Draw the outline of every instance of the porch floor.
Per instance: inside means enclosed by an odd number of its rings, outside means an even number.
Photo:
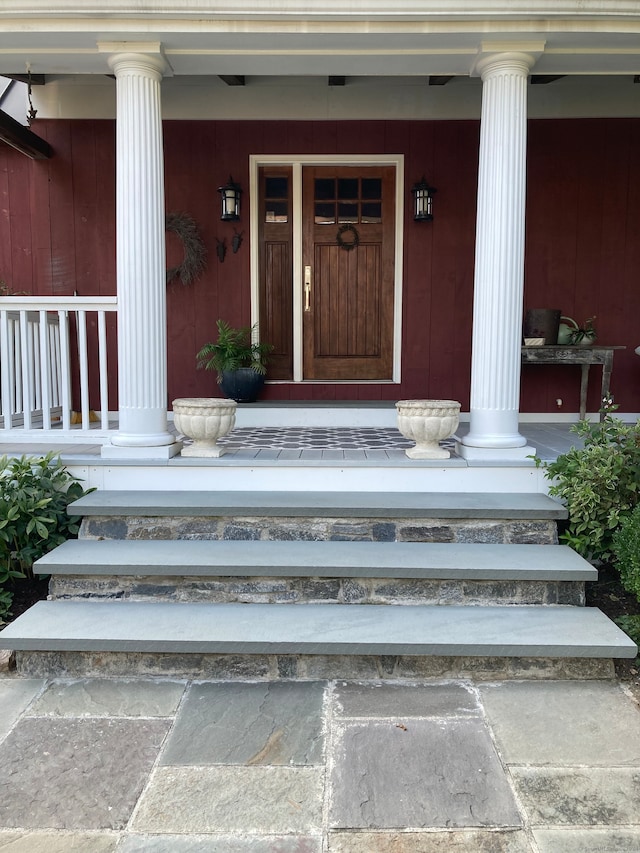
[[[388,464],[409,466],[473,466],[474,461],[464,460],[455,454],[453,439],[440,443],[452,452],[450,460],[411,460],[405,454],[405,448],[412,446],[412,442],[405,439],[395,427],[279,427],[267,426],[237,428],[219,442],[226,447],[226,454],[218,459],[197,459],[176,457],[170,461],[170,465],[220,465],[304,461],[315,463],[343,461],[348,463],[380,465]],[[101,460],[101,444],[56,442],[55,438],[41,443],[21,442],[17,430],[14,437],[0,439],[0,455],[35,455],[52,451],[59,452],[62,460],[68,464],[114,465],[114,459]],[[522,423],[519,429],[542,460],[549,461],[582,442],[571,430],[572,423]],[[532,460],[527,460],[516,464],[531,466]],[[463,423],[458,435],[463,435],[467,425]],[[177,434],[171,422],[170,429]],[[113,428],[118,424],[109,424]]]

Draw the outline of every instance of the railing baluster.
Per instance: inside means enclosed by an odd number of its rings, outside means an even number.
[[[17,416],[22,412],[23,408],[22,366],[21,353],[21,327],[20,318],[19,314],[13,326],[12,355],[13,382],[14,392],[13,411]]]
[[[78,310],[76,314],[77,338],[79,366],[80,370],[80,407],[83,431],[90,429],[89,404],[88,354],[87,344],[86,311],[82,310]]]
[[[104,310],[98,311],[98,335],[99,357],[99,372],[101,412],[101,428],[105,430],[109,428],[108,374],[107,363],[106,314]]]
[[[30,314],[28,326],[29,332],[29,356],[31,368],[32,394],[31,407],[32,415],[38,417],[42,409],[41,378],[40,375],[40,344],[38,328],[39,324],[38,318],[38,314]]]
[[[62,382],[61,396],[62,400],[62,424],[64,430],[69,430],[71,426],[71,364],[69,342],[69,331],[68,312],[64,310],[60,310],[58,314],[60,330],[60,354]]]
[[[50,353],[48,335],[48,320],[46,311],[42,310],[39,313],[40,368],[41,404],[43,419],[43,426],[46,430],[51,428],[51,412]]]
[[[20,317],[20,354],[22,397],[22,411],[25,429],[31,429],[32,418],[31,417],[32,413],[31,406],[33,398],[32,387],[33,383],[32,380],[33,376],[31,368],[31,361],[33,357],[33,349],[29,345],[28,315],[27,312],[21,312]]]
[[[13,426],[12,412],[13,394],[13,385],[11,381],[11,359],[10,334],[12,337],[12,329],[13,321],[10,321],[9,315],[6,310],[0,310],[0,366],[2,366],[1,375],[0,396],[2,419],[2,425],[4,429],[11,429]]]
[[[60,326],[58,316],[51,315],[51,321],[49,325],[49,335],[51,358],[51,366],[52,406],[55,408],[61,408],[61,399],[62,365],[60,351]]]

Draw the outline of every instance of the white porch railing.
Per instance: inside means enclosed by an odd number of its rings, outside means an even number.
[[[107,313],[117,311],[117,297],[0,297],[0,441],[42,439],[46,432],[60,440],[80,440],[80,433],[91,433],[92,441],[109,430],[108,372],[107,357],[108,346]]]

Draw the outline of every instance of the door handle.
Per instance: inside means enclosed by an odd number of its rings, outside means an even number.
[[[311,309],[310,303],[311,291],[311,265],[305,265],[304,270],[304,311],[308,313]]]

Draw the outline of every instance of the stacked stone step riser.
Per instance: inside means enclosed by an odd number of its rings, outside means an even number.
[[[56,575],[51,578],[49,592],[52,599],[80,599],[141,601],[148,600],[258,604],[310,604],[381,605],[393,604],[482,605],[492,604],[511,605],[558,605],[583,606],[585,602],[584,581],[438,579],[392,578],[272,577],[239,576],[208,578],[197,576],[180,576],[124,575],[97,577],[93,575]]]
[[[86,516],[81,523],[79,539],[146,539],[274,541],[358,541],[520,544],[558,544],[556,521],[551,519],[500,519],[414,518],[363,517],[351,519],[321,516],[185,516],[96,516]]]
[[[107,577],[54,577],[49,591],[52,597],[139,600],[151,599],[237,603],[270,603],[415,604],[585,605],[584,583],[580,581],[429,579],[384,578],[278,577],[218,577],[211,579],[187,576],[158,578],[151,573],[145,576]],[[217,516],[88,516],[82,520],[79,537],[85,540],[109,540],[314,541],[359,541],[468,544],[474,543],[555,545],[558,541],[556,521],[549,519],[492,519],[359,517],[350,519],[322,516],[238,516]]]
[[[339,604],[345,605],[436,604],[571,605],[584,605],[584,581],[597,577],[594,568],[565,546],[513,543],[468,543],[272,540],[232,540],[82,539],[64,544],[40,560],[35,568],[42,574],[52,574],[50,593],[56,599],[204,602],[256,604]]]
[[[385,681],[435,679],[468,678],[478,681],[496,681],[514,679],[564,680],[585,679],[611,679],[616,675],[612,659],[586,658],[509,657],[429,655],[290,655],[204,654],[196,653],[182,654],[154,652],[20,651],[16,653],[17,671],[21,676],[33,678],[96,678],[151,677],[263,681],[332,679]]]

